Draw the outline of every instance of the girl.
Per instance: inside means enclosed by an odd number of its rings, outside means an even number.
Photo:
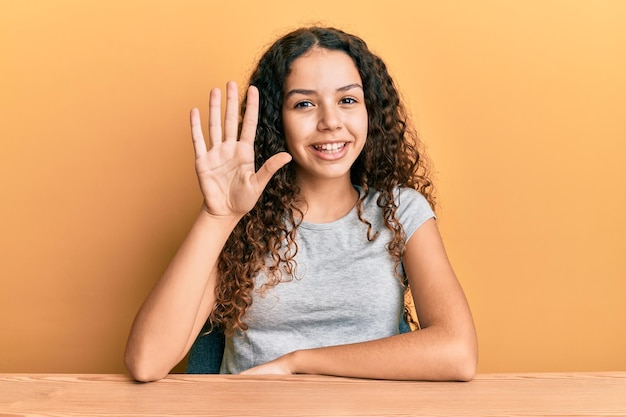
[[[225,119],[221,126],[221,90],[214,89],[210,92],[208,146],[203,137],[198,109],[191,110],[191,130],[196,158],[196,169],[205,204],[173,260],[138,312],[127,344],[125,362],[133,377],[143,382],[163,378],[186,354],[206,322],[223,329],[227,336],[221,371],[225,373],[258,374],[319,374],[368,378],[422,380],[470,380],[476,372],[477,342],[470,309],[446,255],[435,221],[431,179],[416,136],[408,126],[406,112],[383,61],[371,52],[360,38],[332,28],[313,27],[299,29],[281,38],[266,51],[252,75],[238,122],[238,89],[234,82],[227,83]],[[402,334],[397,331],[405,309],[403,293],[410,288],[421,329]]]

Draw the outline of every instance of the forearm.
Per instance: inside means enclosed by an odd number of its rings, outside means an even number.
[[[365,378],[400,380],[471,380],[475,373],[477,358],[476,340],[473,332],[450,334],[439,328],[429,328],[382,339],[361,343],[298,351],[289,355],[288,361],[291,372],[296,373],[318,374]]]
[[[215,301],[214,289],[216,284],[215,266],[223,245],[237,222],[236,218],[216,218],[209,215],[203,210],[198,216],[189,233],[161,278],[150,293],[138,312],[132,327],[126,348],[125,359],[126,366],[135,378],[141,380],[154,380],[165,376],[185,355],[214,305]]]

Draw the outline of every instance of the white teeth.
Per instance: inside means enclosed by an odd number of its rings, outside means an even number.
[[[317,145],[314,146],[316,150],[320,151],[331,152],[335,152],[342,149],[345,145],[345,143],[331,143],[327,144]]]

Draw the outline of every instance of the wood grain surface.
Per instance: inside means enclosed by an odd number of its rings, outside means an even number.
[[[171,375],[161,381],[150,383],[137,383],[125,375],[87,374],[0,374],[0,416],[56,416],[166,416],[444,416],[626,416],[626,372],[596,373],[492,374],[479,375],[472,382],[415,382],[367,380],[305,375],[250,377],[226,375]]]

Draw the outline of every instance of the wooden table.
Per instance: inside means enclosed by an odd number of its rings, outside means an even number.
[[[393,416],[626,416],[626,372],[599,373],[493,374],[478,375],[472,382],[414,382],[380,381],[301,375],[285,377],[253,377],[214,375],[172,375],[161,381],[145,384],[133,382],[126,375],[20,374],[0,374],[0,416],[109,416]]]

